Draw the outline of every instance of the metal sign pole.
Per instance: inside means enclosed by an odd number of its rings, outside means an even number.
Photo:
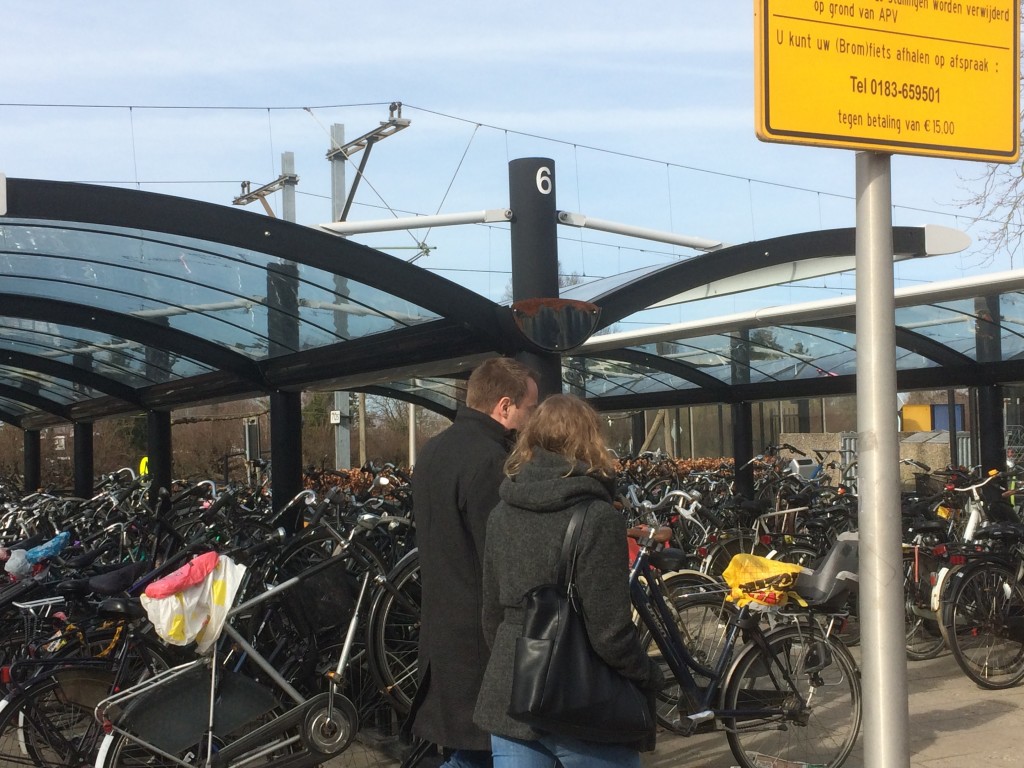
[[[864,726],[864,765],[891,768],[909,768],[909,724],[902,579],[901,525],[899,502],[894,280],[891,202],[890,155],[863,151],[856,156],[856,260],[858,465],[863,482],[859,483],[860,603]]]

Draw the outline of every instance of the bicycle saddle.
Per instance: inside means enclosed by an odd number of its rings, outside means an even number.
[[[979,529],[974,535],[974,539],[979,540],[990,540],[1006,546],[1011,546],[1024,539],[1024,524],[1007,522],[1005,523],[994,523]]]
[[[98,615],[102,618],[136,620],[146,617],[146,612],[138,598],[111,597],[102,601],[97,608]]]
[[[72,570],[79,570],[84,569],[92,565],[97,559],[111,548],[113,542],[107,541],[94,549],[80,552],[69,557],[55,557],[54,562],[62,566]]]
[[[668,548],[652,553],[649,558],[650,564],[662,572],[669,572],[682,570],[688,567],[690,559],[681,549],[675,548]]]
[[[106,596],[117,595],[126,591],[138,579],[140,575],[148,570],[148,564],[140,562],[129,564],[108,572],[93,576],[67,580],[59,583],[56,588],[57,592],[68,597],[84,596],[91,594]]]
[[[813,517],[804,521],[803,525],[806,529],[820,533],[827,531],[830,527],[833,521],[824,517]]]

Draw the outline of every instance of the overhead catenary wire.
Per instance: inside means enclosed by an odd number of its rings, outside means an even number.
[[[771,187],[818,195],[819,207],[824,196],[842,200],[855,200],[853,195],[763,179],[661,160],[630,152],[582,144],[539,134],[495,125],[403,102],[405,108],[455,121],[469,123],[474,126],[474,134],[481,128],[501,131],[505,136],[506,158],[510,157],[509,136],[515,135],[573,147],[574,154],[582,149],[638,161],[663,164],[670,168],[676,168],[727,179],[746,181],[751,201],[750,209],[752,236],[756,238],[753,204],[753,184],[761,184]],[[146,110],[162,111],[264,111],[268,113],[276,112],[305,111],[315,118],[313,110],[352,109],[393,105],[395,100],[382,101],[341,103],[314,105],[229,105],[132,104],[7,102],[0,102],[0,107],[52,109],[106,109],[129,110],[133,120],[135,112]],[[139,189],[143,185],[223,184],[239,184],[243,179],[223,180],[193,179],[189,180],[151,180],[138,178],[138,164],[135,156],[134,124],[132,127],[132,148],[136,178],[128,180],[106,179],[101,180],[79,179],[80,183],[116,185],[132,185]],[[893,203],[894,210],[957,217],[958,213]],[[1000,220],[971,216],[972,223],[1002,225]],[[363,177],[385,207],[391,208],[381,194]],[[413,243],[420,244],[414,234],[410,232]]]

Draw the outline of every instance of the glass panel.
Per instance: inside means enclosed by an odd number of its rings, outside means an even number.
[[[596,358],[566,358],[566,364],[563,368],[563,380],[571,391],[583,390],[586,397],[599,397],[693,389],[695,385],[691,382],[669,374],[639,365]]]
[[[21,402],[13,400],[0,396],[0,411],[8,413],[17,416],[23,416],[37,410]]]
[[[466,381],[461,379],[435,378],[418,378],[410,380],[391,382],[386,385],[388,388],[413,395],[417,395],[446,408],[455,409],[459,403],[465,403]]]
[[[924,304],[911,307],[897,308],[895,315],[898,326],[927,337],[953,350],[976,360],[976,320],[973,298],[940,304]]]
[[[1003,360],[1019,359],[1024,353],[1024,295],[1016,293],[1002,294],[1000,307],[1002,328],[1001,352]]]
[[[653,265],[606,277],[560,290],[560,298],[567,299],[589,301],[623,287],[658,270],[665,269],[674,265]]]
[[[102,396],[102,393],[89,387],[73,383],[65,379],[56,378],[31,371],[4,366],[0,366],[0,382],[31,393],[37,393],[46,398],[65,404]]]
[[[266,254],[175,236],[109,227],[81,227],[34,221],[0,226],[0,290],[99,306],[153,320],[224,345],[256,359],[319,346],[437,319],[437,315],[384,291],[305,265],[285,264]]]
[[[181,356],[164,354],[152,354],[147,362],[145,345],[86,329],[51,323],[13,318],[0,318],[0,348],[38,356],[72,365],[87,363],[92,370],[113,380],[137,387],[174,379],[210,372],[213,368]]]

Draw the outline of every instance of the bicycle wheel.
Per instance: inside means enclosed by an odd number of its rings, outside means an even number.
[[[920,553],[915,557],[914,552],[906,552],[903,558],[905,605],[905,632],[907,657],[912,660],[924,660],[936,657],[945,646],[945,641],[940,630],[938,618],[930,609],[931,583],[930,576],[935,564],[929,563],[922,568]]]
[[[698,593],[683,597],[671,597],[670,607],[675,616],[675,623],[685,646],[698,666],[690,670],[699,688],[706,688],[714,674],[713,668],[718,660],[724,643],[730,612],[734,610],[731,603],[725,603],[721,594],[702,594]],[[657,719],[662,726],[671,729],[680,714],[678,710],[682,690],[664,659],[652,633],[648,628],[641,637],[641,645],[650,657],[661,665],[667,684],[658,694],[656,703]]]
[[[418,554],[415,550],[401,560],[386,580],[393,587],[394,592],[381,587],[373,600],[368,623],[367,646],[369,652],[369,666],[381,692],[401,714],[408,713],[418,685],[418,642],[420,623],[421,586]]]
[[[723,718],[731,751],[742,768],[759,768],[770,765],[820,765],[838,768],[850,754],[859,732],[861,717],[861,693],[859,670],[844,644],[827,639],[817,626],[784,625],[765,634],[767,653],[756,644],[749,644],[728,673],[722,700],[723,710],[734,714]]]
[[[99,768],[181,768],[182,764],[191,765],[206,765],[207,744],[205,739],[193,746],[170,753],[154,750],[120,733],[115,733],[104,737],[95,764]],[[272,765],[276,761],[284,761],[305,751],[302,742],[302,730],[300,725],[294,725],[281,734],[267,735],[266,739],[255,745],[249,754],[239,756],[232,764]],[[268,725],[284,713],[279,710],[262,715],[224,739],[214,738],[213,753],[217,753],[224,745],[255,731],[262,725]]]
[[[69,668],[36,681],[21,692],[9,695],[4,701],[0,713],[0,764],[7,766],[27,765],[43,767],[91,765],[98,744],[103,735],[102,728],[93,715],[93,708],[98,701],[109,693],[114,677],[113,671],[93,668]]]
[[[722,532],[716,543],[709,547],[707,555],[701,565],[701,570],[711,576],[719,580],[734,555],[742,553],[766,556],[770,551],[768,547],[762,543],[752,530],[744,529],[736,529]]]
[[[950,604],[944,612],[945,629],[951,652],[963,672],[979,686],[989,689],[1000,689],[1014,686],[1024,678],[1024,591],[1011,570],[998,564],[987,564],[965,574],[951,596]]]
[[[120,627],[100,630],[76,637],[75,642],[59,651],[68,657],[66,664],[22,683],[21,687],[5,699],[0,712],[0,765],[19,764],[75,766],[91,764],[102,733],[93,713],[96,704],[111,693],[117,678],[123,685],[146,679],[170,666],[169,649],[155,638],[132,639],[130,648],[117,650],[128,654],[118,661],[113,658],[115,644],[126,635]],[[75,660],[83,652],[91,652],[91,657]],[[33,662],[23,662],[31,670]]]

